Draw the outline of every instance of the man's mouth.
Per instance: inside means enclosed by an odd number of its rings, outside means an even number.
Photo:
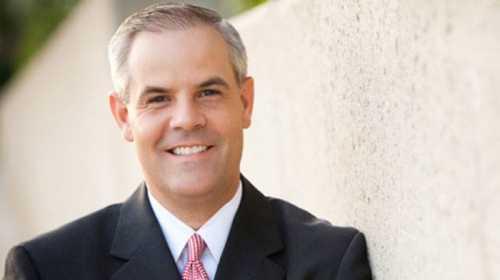
[[[168,152],[174,155],[179,156],[188,156],[201,153],[204,152],[214,146],[200,145],[195,145],[193,146],[178,146],[174,148],[168,150]]]

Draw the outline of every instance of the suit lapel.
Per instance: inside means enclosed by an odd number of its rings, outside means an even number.
[[[110,254],[127,262],[112,276],[112,280],[139,279],[181,279],[175,263],[158,224],[155,218],[147,198],[147,191],[144,183],[122,206]]]
[[[274,262],[269,256],[283,250],[284,246],[279,231],[277,221],[276,221],[270,204],[265,197],[241,175],[243,186],[243,195],[241,203],[237,212],[222,256],[215,277],[216,280],[232,279],[256,279],[263,280],[268,279],[276,280],[283,279],[285,275],[284,271],[281,266]]]
[[[215,276],[216,280],[232,279],[236,280],[265,279],[274,280],[284,279],[285,274],[283,268],[272,260],[270,256],[278,253],[284,249],[277,223],[270,204],[265,197],[242,176],[243,190],[243,195],[241,203],[237,212]],[[110,254],[115,257],[126,262],[112,276],[111,280],[168,279],[181,279],[179,272],[150,206],[147,197],[146,188],[144,183],[122,206]]]

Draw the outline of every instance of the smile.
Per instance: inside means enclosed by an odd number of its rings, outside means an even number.
[[[168,150],[168,152],[177,156],[188,156],[204,152],[205,151],[212,147],[213,146],[200,145],[196,145],[194,146],[179,146]]]

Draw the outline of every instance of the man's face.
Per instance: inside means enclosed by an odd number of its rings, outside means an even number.
[[[203,199],[213,196],[230,198],[238,184],[240,163],[243,141],[243,129],[249,127],[253,102],[253,81],[249,77],[239,86],[230,63],[228,49],[221,35],[211,27],[197,26],[184,30],[173,30],[158,32],[141,32],[135,37],[128,59],[128,67],[130,75],[129,101],[126,105],[115,94],[110,97],[112,111],[123,132],[125,139],[134,143],[147,182],[152,192],[168,199],[179,201],[183,199]]]

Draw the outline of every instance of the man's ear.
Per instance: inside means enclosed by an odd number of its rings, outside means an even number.
[[[109,105],[114,118],[119,128],[121,129],[123,138],[127,141],[133,142],[133,134],[131,130],[128,110],[127,105],[123,98],[119,96],[119,94],[115,92],[111,92],[109,95]]]
[[[241,94],[240,94],[243,105],[243,127],[246,128],[250,127],[253,108],[254,98],[254,81],[252,77],[246,77],[241,86]]]

